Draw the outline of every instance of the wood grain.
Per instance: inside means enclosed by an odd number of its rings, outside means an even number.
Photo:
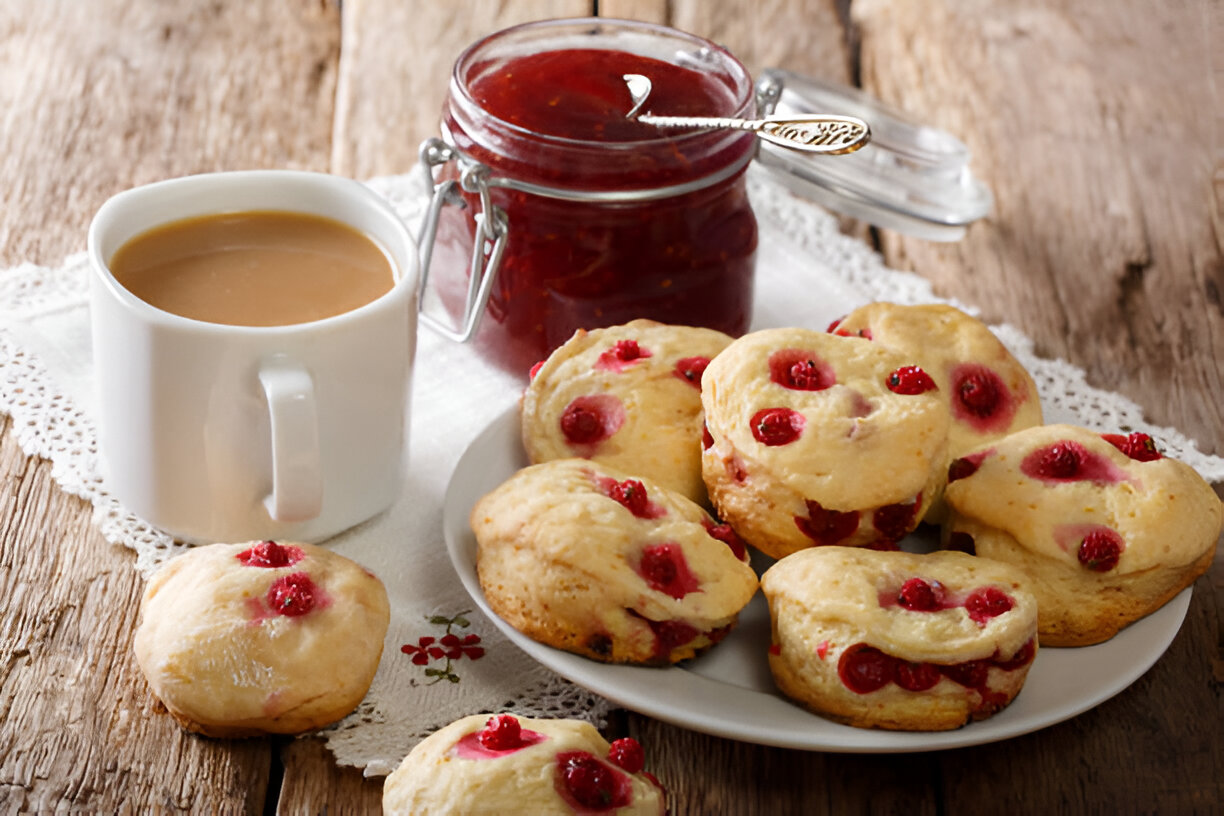
[[[280,748],[279,755],[284,771],[275,811],[286,816],[304,816],[308,814],[361,813],[380,814],[383,778],[365,778],[359,768],[337,768],[335,759],[322,740],[317,738],[289,740]]]
[[[7,125],[0,133],[0,262],[56,262],[66,253],[82,249],[88,220],[106,197],[130,186],[193,172],[264,167],[327,170],[339,42],[336,6],[301,0],[292,3],[190,2],[132,4],[123,0],[23,2],[0,5],[0,33],[6,45],[0,59],[0,102]]]
[[[0,743],[0,800],[23,812],[44,813],[67,807],[93,812],[118,812],[127,802],[146,802],[168,810],[190,810],[203,803],[228,812],[259,813],[263,807],[270,757],[261,742],[239,743],[198,739],[185,734],[153,703],[131,653],[141,581],[129,554],[106,543],[92,526],[85,503],[63,495],[54,484],[49,462],[28,459],[15,442],[6,416],[0,444],[0,541],[0,593],[6,607],[0,644],[0,712],[4,739]]]
[[[973,168],[994,190],[996,210],[957,244],[936,244],[881,230],[881,249],[890,267],[914,271],[932,280],[940,293],[976,305],[988,320],[1013,322],[1035,340],[1039,354],[1065,358],[1084,368],[1091,384],[1128,395],[1157,423],[1173,425],[1197,440],[1204,452],[1224,451],[1223,367],[1224,321],[1220,297],[1224,284],[1218,211],[1208,168],[1221,166],[1216,121],[1195,111],[1220,111],[1221,101],[1213,73],[1218,51],[1202,26],[1214,4],[1190,1],[1155,9],[1151,3],[1087,4],[992,2],[986,8],[941,1],[923,4],[855,3],[852,8],[861,41],[862,82],[867,90],[963,137],[973,153]],[[1022,795],[1028,812],[1207,813],[1224,801],[1224,746],[1217,727],[1221,713],[1221,621],[1224,616],[1224,557],[1218,556],[1210,572],[1198,581],[1184,628],[1166,656],[1131,688],[1090,712],[1038,735],[939,756],[947,813],[974,813],[991,794],[1004,803]]]
[[[935,244],[884,232],[883,249],[889,264],[930,277],[940,291],[981,307],[987,319],[1016,323],[1034,340],[1041,355],[1069,359],[1085,369],[1092,384],[1132,396],[1155,422],[1174,426],[1195,438],[1206,452],[1224,453],[1224,303],[1224,259],[1210,169],[1222,167],[1216,117],[1200,114],[1224,106],[1212,69],[1220,55],[1202,25],[1214,3],[1191,0],[1161,6],[1130,0],[1109,5],[993,2],[989,13],[952,2],[917,4],[864,3],[853,6],[862,32],[862,76],[868,90],[964,137],[972,151],[974,170],[995,190],[995,213],[956,244]]]
[[[394,0],[350,0],[343,5],[343,53],[337,97],[332,172],[359,178],[408,172],[416,162],[421,141],[436,134],[452,66],[464,47],[491,33],[519,23],[555,17],[588,16],[594,8],[590,0],[519,0],[515,3],[486,0],[435,3]]]
[[[85,246],[85,228],[95,209],[113,193],[141,182],[208,170],[275,166],[327,169],[339,38],[338,11],[330,4],[232,2],[133,4],[123,0],[57,1],[0,4],[0,101],[7,123],[0,135],[0,263],[29,260],[50,263]],[[0,596],[5,599],[0,661],[0,800],[13,809],[35,813],[69,809],[90,812],[204,811],[262,813],[272,758],[267,741],[232,743],[188,737],[156,710],[130,653],[141,585],[131,553],[107,544],[90,524],[90,509],[54,487],[49,463],[27,459],[6,431],[0,449],[3,518],[0,542]]]

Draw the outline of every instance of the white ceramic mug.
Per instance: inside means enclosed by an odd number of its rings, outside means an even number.
[[[401,484],[417,316],[418,274],[416,245],[404,224],[381,198],[354,180],[321,174],[290,171],[249,171],[198,175],[151,184],[115,195],[98,210],[89,230],[91,324],[98,399],[99,454],[106,488],[128,509],[175,537],[192,542],[282,539],[317,542],[373,516],[395,501]],[[118,248],[133,237],[168,222],[214,213],[263,210],[293,211],[327,217],[353,227],[377,242],[390,258],[396,282],[386,294],[351,311],[322,320],[286,326],[254,327],[207,323],[168,313],[140,300],[117,282],[107,265]]]

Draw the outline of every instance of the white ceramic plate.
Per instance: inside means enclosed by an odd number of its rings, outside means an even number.
[[[767,664],[766,647],[770,639],[768,608],[760,592],[741,614],[739,624],[723,642],[704,655],[676,668],[650,668],[603,664],[537,643],[511,628],[487,607],[475,571],[476,543],[467,519],[474,502],[527,464],[520,440],[517,409],[498,418],[473,441],[455,468],[444,503],[444,534],[454,566],[471,597],[511,640],[533,658],[568,679],[624,707],[673,724],[709,734],[754,743],[792,748],[858,753],[923,751],[988,743],[1024,734],[1078,715],[1125,689],[1155,663],[1177,634],[1187,610],[1192,590],[1185,590],[1161,610],[1132,625],[1105,644],[1075,649],[1041,648],[1020,695],[1005,710],[990,718],[951,732],[896,732],[851,728],[822,719],[787,701],[776,690]]]

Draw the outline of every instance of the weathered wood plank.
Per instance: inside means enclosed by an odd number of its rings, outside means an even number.
[[[24,812],[43,813],[66,807],[94,812],[117,812],[127,803],[154,803],[168,810],[188,810],[203,805],[220,811],[258,813],[263,806],[270,756],[263,741],[240,743],[198,739],[183,733],[152,699],[131,653],[141,581],[129,554],[106,543],[91,525],[89,507],[57,490],[48,462],[28,459],[14,441],[5,416],[0,449],[0,597],[6,598],[0,652],[0,800]]]
[[[339,40],[337,4],[310,0],[287,3],[199,2],[133,3],[116,0],[9,0],[0,6],[0,104],[6,126],[0,130],[0,264],[28,261],[55,263],[66,253],[85,248],[85,230],[94,211],[109,195],[136,184],[195,172],[263,167],[327,170]]]
[[[332,172],[358,178],[409,172],[417,160],[419,143],[438,132],[438,123],[453,64],[463,49],[484,36],[518,23],[547,18],[585,16],[593,12],[590,0],[521,0],[512,3],[489,0],[438,3],[389,0],[350,0],[343,5],[343,53],[337,94]]]
[[[995,190],[996,212],[959,243],[944,246],[885,232],[883,248],[889,263],[930,277],[942,291],[981,307],[989,319],[1014,322],[1036,341],[1041,354],[1066,358],[1084,367],[1092,384],[1132,396],[1159,423],[1172,425],[1195,437],[1208,452],[1224,452],[1224,370],[1218,362],[1224,357],[1224,260],[1217,220],[1220,207],[1211,177],[1222,165],[1215,115],[1224,104],[1212,73],[1219,51],[1202,28],[1213,4],[1207,0],[1182,0],[1171,5],[1134,0],[1119,4],[1016,3],[1002,0],[971,9],[955,3],[901,4],[864,3],[853,6],[863,33],[863,78],[868,89],[963,137],[973,151],[973,167]]]
[[[339,45],[339,16],[335,4],[238,2],[134,4],[119,0],[37,2],[13,0],[0,5],[0,101],[6,124],[0,135],[0,264],[28,260],[51,264],[85,245],[85,225],[105,197],[134,184],[200,171],[252,167],[327,168],[333,93]],[[224,742],[188,737],[155,707],[130,653],[141,583],[131,554],[104,542],[91,525],[89,507],[55,488],[49,463],[27,459],[15,443],[5,418],[0,448],[0,596],[4,598],[0,663],[0,794],[5,809],[28,811],[147,812],[153,809],[260,813],[264,807],[271,755],[268,741]]]
[[[381,814],[382,778],[364,778],[361,771],[355,768],[338,768],[331,753],[320,738],[294,739],[280,750],[284,771],[276,812],[285,816],[325,815],[331,813],[359,814]]]
[[[1218,227],[1219,196],[1210,176],[1221,167],[1215,118],[1202,113],[1222,109],[1214,79],[1214,42],[1203,33],[1212,8],[1209,2],[1096,4],[1022,3],[1002,1],[968,9],[949,2],[917,4],[854,3],[853,10],[862,38],[862,77],[867,90],[963,137],[974,153],[973,167],[995,190],[996,211],[958,244],[940,245],[881,231],[882,248],[890,265],[929,277],[941,292],[977,305],[991,321],[1005,320],[1023,328],[1044,355],[1064,357],[1085,368],[1091,383],[1133,397],[1154,421],[1179,427],[1208,451],[1224,451],[1224,371],[1218,362],[1224,349],[1224,271]],[[1029,811],[1206,812],[1223,800],[1224,748],[1217,726],[1221,713],[1220,678],[1212,668],[1223,664],[1224,558],[1217,557],[1210,574],[1199,580],[1184,629],[1164,658],[1133,687],[1096,709],[1039,735],[948,755],[941,763],[949,813],[977,811],[992,794],[1001,802],[1024,800]]]

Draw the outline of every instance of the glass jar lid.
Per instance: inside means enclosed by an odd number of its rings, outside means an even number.
[[[833,210],[881,226],[939,242],[961,239],[967,225],[991,212],[992,198],[989,188],[969,171],[969,149],[950,133],[915,122],[911,117],[856,89],[776,69],[766,69],[756,84],[763,114],[791,115],[810,113],[835,113],[859,117],[871,125],[872,139],[865,147],[849,155],[816,155],[797,152],[762,142],[757,162],[792,191]]]

